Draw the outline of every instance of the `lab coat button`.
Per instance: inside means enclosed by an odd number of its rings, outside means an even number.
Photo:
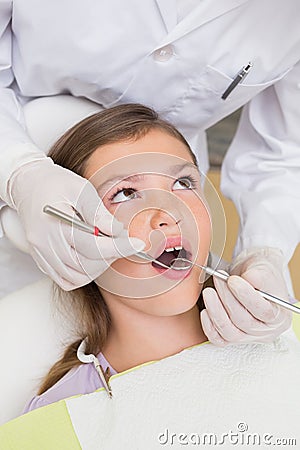
[[[153,56],[156,61],[165,62],[169,60],[174,54],[174,49],[172,45],[167,45],[165,46],[160,48],[156,50],[155,51],[153,55]]]

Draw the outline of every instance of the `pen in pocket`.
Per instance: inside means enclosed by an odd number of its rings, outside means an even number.
[[[227,100],[226,99],[235,88],[238,84],[239,84],[245,79],[248,74],[250,70],[253,66],[253,63],[250,62],[244,66],[237,74],[233,80],[224,92],[221,97],[223,100]]]

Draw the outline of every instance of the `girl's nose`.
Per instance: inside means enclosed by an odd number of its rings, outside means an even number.
[[[170,213],[167,212],[160,209],[155,209],[157,210],[153,210],[152,215],[150,221],[151,227],[154,229],[159,229],[164,228],[177,230],[178,232],[178,224],[180,223],[181,219],[177,218]]]

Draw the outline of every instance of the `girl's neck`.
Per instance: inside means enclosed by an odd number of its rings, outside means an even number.
[[[118,304],[118,315],[111,311],[112,320],[112,324],[107,341],[102,352],[110,364],[118,373],[146,362],[156,360],[162,359],[179,352],[188,347],[208,341],[201,327],[200,316],[197,305],[184,313],[172,316],[159,317],[150,315],[123,305],[122,310]]]

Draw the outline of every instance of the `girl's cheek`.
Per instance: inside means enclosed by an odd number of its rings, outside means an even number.
[[[117,204],[111,209],[113,212],[116,219],[123,224],[124,228],[128,230],[130,235],[134,235],[138,237],[145,233],[145,230],[149,228],[149,214],[148,210],[145,206],[144,202],[136,200],[131,200],[129,201],[121,202]]]
[[[114,203],[112,203],[109,199],[105,198],[103,198],[102,201],[106,209],[114,216],[116,216],[116,212],[118,208],[118,204]]]
[[[145,250],[149,248],[150,246],[150,242],[149,238],[150,234],[151,231],[147,225],[147,221],[143,214],[137,214],[130,222],[128,225],[128,233],[130,237],[136,237],[144,241],[146,245]]]
[[[111,211],[113,208],[112,204],[111,203],[108,198],[104,197],[101,199],[103,203],[107,210]]]
[[[146,244],[149,243],[149,229],[147,233],[147,220],[145,214],[141,213],[130,206],[129,202],[119,203],[112,203],[109,199],[102,199],[103,203],[106,208],[117,220],[123,224],[125,229],[127,229],[130,237],[136,237],[142,239]],[[127,203],[127,205],[124,204]]]

